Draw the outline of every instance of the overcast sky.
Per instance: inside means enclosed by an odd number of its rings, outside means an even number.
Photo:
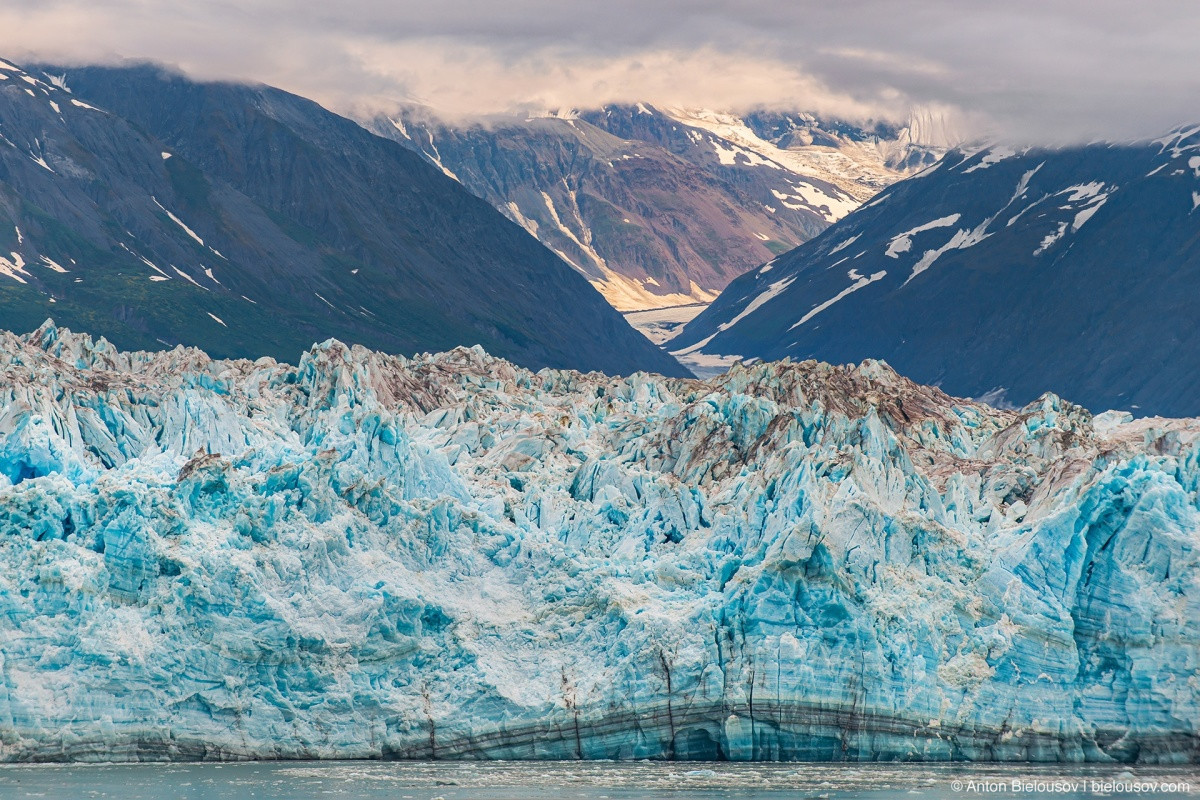
[[[0,0],[0,58],[104,63],[123,58],[150,59],[172,64],[197,77],[258,80],[294,91],[341,111],[416,99],[453,116],[519,108],[587,107],[622,101],[740,110],[760,106],[816,111],[854,119],[905,117],[911,108],[933,109],[967,132],[1025,141],[1058,141],[1155,135],[1184,122],[1200,120],[1200,3],[1193,0],[730,0],[425,0],[358,0],[289,2],[273,0]]]

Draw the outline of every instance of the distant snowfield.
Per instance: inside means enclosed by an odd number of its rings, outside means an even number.
[[[708,303],[693,303],[624,313],[625,319],[636,329],[657,345],[661,346],[676,336],[685,324],[693,319],[708,307]]]
[[[718,377],[726,373],[737,363],[744,358],[739,355],[730,355],[710,354],[697,351],[682,353],[672,353],[674,357],[698,378],[704,380]]]
[[[706,302],[624,313],[625,319],[636,329],[657,345],[664,347],[679,334],[685,325],[705,310],[709,306]],[[674,358],[686,367],[698,378],[705,379],[716,377],[725,373],[743,357],[737,355],[725,355],[700,352],[697,346],[682,351],[670,353]]]
[[[846,143],[842,149],[811,144],[800,149],[785,149],[763,139],[751,130],[744,120],[735,115],[706,109],[689,109],[674,107],[663,110],[673,119],[682,124],[708,132],[722,141],[711,143],[723,163],[735,163],[735,155],[742,154],[746,164],[786,169],[800,177],[811,177],[831,183],[860,203],[872,198],[878,191],[901,176],[882,167],[878,145],[865,143]]]

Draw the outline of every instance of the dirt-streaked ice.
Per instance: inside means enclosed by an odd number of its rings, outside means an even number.
[[[1200,422],[1093,415],[1050,394],[1019,412],[1000,411],[908,382],[877,361],[844,368],[811,362],[742,366],[710,382],[519,369],[474,349],[405,360],[327,341],[289,364],[211,360],[195,349],[136,354],[47,325],[26,338],[0,333],[0,754],[5,760],[290,757],[982,759],[1196,761],[1200,720]]]

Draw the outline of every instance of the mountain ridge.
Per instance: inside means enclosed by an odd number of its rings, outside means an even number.
[[[736,358],[818,358],[839,363],[879,357],[908,374],[962,396],[985,396],[1020,406],[1047,390],[1092,407],[1174,416],[1200,413],[1200,292],[1200,243],[1195,223],[1200,194],[1200,127],[1187,126],[1159,139],[1134,143],[1019,149],[996,146],[953,152],[921,174],[894,185],[812,241],[740,277],[667,346],[681,358],[729,362]]]
[[[639,103],[535,116],[495,115],[481,121],[445,122],[429,108],[413,107],[361,119],[365,126],[410,148],[528,230],[575,267],[620,310],[627,311],[711,301],[731,278],[809,238],[904,173],[936,157],[940,150],[905,139],[904,129],[879,125],[864,129],[807,115],[760,112],[745,118],[713,112],[666,109]]]
[[[534,367],[554,365],[623,372],[648,369],[680,374],[683,368],[644,341],[574,272],[516,226],[406,150],[302,98],[261,85],[194,83],[157,65],[88,68],[32,65],[33,74],[8,64],[0,72],[0,129],[11,146],[0,147],[2,206],[12,224],[0,227],[0,251],[11,253],[0,267],[0,301],[10,326],[31,329],[50,315],[107,335],[122,346],[149,347],[200,343],[219,355],[269,355],[295,359],[311,341],[333,335],[395,352],[431,351],[478,342]]]

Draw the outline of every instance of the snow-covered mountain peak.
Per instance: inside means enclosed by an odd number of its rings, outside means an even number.
[[[585,111],[549,111],[469,123],[439,122],[422,109],[364,122],[375,132],[398,140],[487,200],[580,272],[619,310],[630,311],[709,302],[734,276],[816,235],[884,187],[937,157],[936,151],[899,141],[895,130],[883,128],[866,131],[844,122],[822,122],[809,113],[740,115],[709,109],[661,109],[644,102]]]
[[[859,202],[869,199],[881,188],[900,178],[911,169],[896,153],[901,149],[915,147],[928,150],[928,145],[915,141],[905,128],[893,139],[864,135],[848,136],[838,130],[842,125],[824,126],[816,116],[806,113],[781,115],[762,113],[753,120],[786,119],[786,125],[770,128],[759,124],[757,131],[744,116],[704,109],[676,108],[666,109],[666,114],[679,123],[708,132],[718,139],[744,150],[750,165],[782,167],[800,176],[828,182]],[[836,221],[850,211],[852,207],[830,211],[830,222]]]

